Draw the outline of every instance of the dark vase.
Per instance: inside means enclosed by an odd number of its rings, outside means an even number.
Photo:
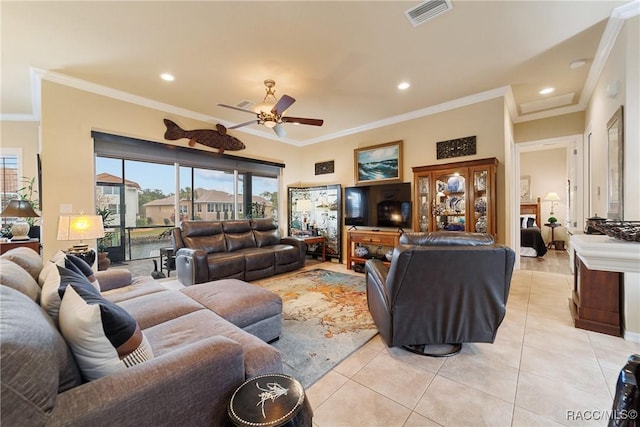
[[[28,237],[32,239],[39,239],[40,241],[40,226],[31,226],[29,230]]]
[[[108,269],[111,263],[111,261],[108,257],[108,252],[99,252],[98,255],[98,271],[103,271]]]

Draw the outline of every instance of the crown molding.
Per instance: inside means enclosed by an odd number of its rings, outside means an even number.
[[[343,131],[321,137],[307,140],[300,143],[300,146],[309,145],[371,130],[419,118],[428,116],[459,108],[502,97],[512,89],[508,86],[502,87],[471,95],[432,106],[373,122],[360,126],[347,129]]]

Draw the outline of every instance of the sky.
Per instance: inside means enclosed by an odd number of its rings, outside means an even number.
[[[175,193],[175,173],[174,166],[135,161],[125,161],[125,179],[139,183],[141,189],[160,190],[166,195]],[[194,179],[194,187],[221,190],[233,194],[233,174],[220,171],[196,169]],[[96,157],[96,173],[108,173],[118,177],[122,176],[121,165],[121,160]],[[254,177],[253,186],[253,194],[261,194],[266,191],[272,192],[277,190],[274,179]],[[180,167],[180,176],[181,188],[191,187],[191,168]]]

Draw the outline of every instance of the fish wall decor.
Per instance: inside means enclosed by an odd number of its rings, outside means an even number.
[[[218,152],[222,154],[225,150],[232,151],[238,151],[246,148],[243,142],[227,133],[226,127],[221,124],[216,124],[216,130],[210,129],[185,130],[169,119],[164,119],[164,123],[167,129],[163,137],[168,140],[176,140],[184,138],[189,139],[189,146],[193,147],[197,143],[213,148],[218,149]]]

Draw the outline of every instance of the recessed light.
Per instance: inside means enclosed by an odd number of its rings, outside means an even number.
[[[169,81],[174,81],[175,79],[175,78],[172,74],[168,73],[163,73],[159,75],[162,80]]]
[[[539,91],[539,94],[542,95],[546,95],[551,93],[555,91],[555,88],[551,87],[547,87]]]
[[[586,66],[587,60],[585,59],[577,59],[579,60],[575,60],[570,63],[570,69],[576,69],[584,66],[585,64]]]
[[[400,90],[405,90],[409,88],[410,87],[410,83],[406,82],[402,82],[396,87]]]

